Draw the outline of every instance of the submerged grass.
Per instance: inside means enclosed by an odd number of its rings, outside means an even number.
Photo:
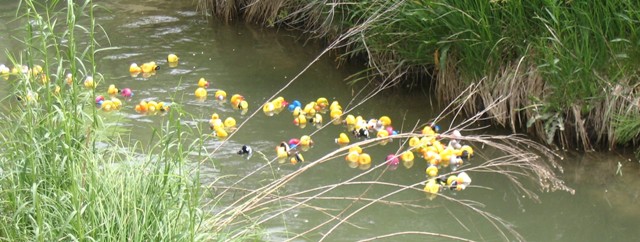
[[[102,118],[93,104],[95,87],[86,89],[81,85],[84,79],[91,75],[98,84],[103,80],[96,70],[95,53],[105,50],[95,40],[100,28],[94,21],[93,12],[96,7],[90,0],[79,3],[72,1],[39,1],[23,0],[18,10],[19,19],[25,23],[25,51],[18,53],[8,53],[16,67],[16,72],[3,74],[15,93],[2,101],[2,106],[7,108],[0,113],[0,143],[4,144],[0,150],[0,241],[50,241],[54,240],[83,241],[189,241],[214,239],[214,235],[203,231],[200,226],[211,218],[202,212],[202,194],[197,166],[187,165],[190,151],[196,150],[193,145],[185,145],[184,140],[193,134],[181,128],[180,118],[183,114],[177,105],[173,108],[162,128],[153,133],[158,143],[144,149],[148,153],[138,154],[140,144],[123,145],[116,137],[104,137]],[[23,72],[21,66],[28,66],[29,70]]]
[[[405,81],[427,83],[434,86],[441,100],[448,103],[471,83],[482,83],[480,90],[466,106],[467,113],[472,115],[480,107],[490,105],[493,100],[509,96],[509,100],[497,106],[495,121],[516,131],[522,130],[529,123],[529,131],[538,137],[566,147],[580,147],[591,151],[595,145],[603,145],[613,148],[616,144],[629,142],[629,139],[618,139],[616,134],[627,131],[614,117],[624,116],[630,106],[637,112],[637,106],[620,99],[620,88],[637,98],[636,92],[630,90],[638,84],[637,68],[640,51],[637,25],[640,20],[640,3],[628,0],[619,0],[594,3],[577,1],[502,1],[395,0],[391,1],[374,0],[340,1],[315,0],[297,1],[292,0],[264,1],[255,0],[233,1],[199,0],[203,8],[226,21],[239,19],[271,25],[276,23],[305,30],[313,35],[333,39],[352,28],[361,27],[364,20],[392,5],[400,5],[356,35],[336,48],[341,48],[345,57],[365,56],[373,76],[402,76]],[[636,143],[640,138],[636,135],[632,138]]]

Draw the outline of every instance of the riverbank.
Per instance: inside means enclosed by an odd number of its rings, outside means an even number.
[[[636,23],[639,15],[640,3],[625,0],[609,1],[595,4],[574,2],[525,1],[359,1],[355,3],[344,1],[294,1],[288,0],[266,1],[234,1],[200,0],[201,9],[227,22],[242,20],[267,26],[301,29],[311,36],[340,42],[334,46],[342,51],[341,59],[345,61],[357,56],[367,60],[368,76],[378,78],[383,82],[416,83],[433,86],[441,102],[452,102],[461,91],[474,84],[479,91],[465,104],[466,113],[471,115],[485,107],[492,106],[489,114],[494,122],[515,132],[527,132],[550,144],[557,144],[562,148],[577,147],[588,151],[600,147],[612,149],[619,145],[629,145],[639,141],[640,119],[636,57],[640,54]]]

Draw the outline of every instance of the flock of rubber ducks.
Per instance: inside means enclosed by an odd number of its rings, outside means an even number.
[[[462,134],[457,130],[453,131],[446,145],[438,132],[440,127],[432,123],[421,130],[421,134],[408,138],[408,148],[398,154],[388,154],[385,161],[390,169],[395,169],[401,162],[407,168],[412,168],[416,156],[425,159],[427,180],[424,189],[428,194],[435,195],[444,190],[463,190],[472,183],[470,177],[465,171],[446,177],[438,173],[447,167],[453,173],[473,156],[474,152],[471,146],[461,144]],[[262,105],[263,112],[268,116],[274,116],[287,109],[292,115],[294,125],[304,128],[308,123],[320,128],[323,124],[323,115],[328,114],[334,125],[343,125],[347,131],[338,134],[334,141],[341,146],[348,146],[351,142],[350,136],[357,139],[381,138],[379,144],[384,145],[390,141],[392,137],[399,133],[393,128],[391,118],[387,116],[367,119],[349,114],[345,115],[339,102],[335,100],[330,103],[327,98],[321,97],[304,105],[298,100],[288,101],[283,97],[278,97]],[[275,148],[276,157],[280,163],[289,162],[294,165],[305,161],[302,152],[308,151],[314,142],[309,135],[304,135],[299,138],[295,138],[279,143]],[[123,101],[118,96],[129,101],[134,94],[130,88],[119,89],[112,83],[107,89],[106,94],[96,96],[95,101],[98,108],[107,112],[120,109]],[[8,79],[10,75],[22,74],[46,84],[49,79],[43,74],[41,65],[34,65],[32,69],[25,66],[17,66],[12,69],[0,64],[0,77]],[[232,117],[221,118],[217,113],[213,113],[209,122],[213,135],[223,139],[236,130],[237,121]],[[372,163],[372,157],[357,145],[351,145],[344,157],[350,168],[370,169]],[[152,114],[168,111],[171,104],[160,101],[142,100],[134,108],[139,113]],[[148,77],[155,74],[159,67],[154,61],[139,65],[131,63],[129,70],[132,77],[141,74]],[[235,94],[228,100],[233,108],[246,112],[249,106],[243,95]],[[209,82],[204,78],[200,78],[194,96],[199,100],[205,100],[208,95]],[[224,90],[217,89],[214,95],[215,100],[226,103],[227,94]],[[254,149],[244,144],[237,153],[251,158]],[[95,89],[97,85],[91,76],[87,76],[82,84],[87,88]],[[171,54],[166,58],[170,66],[176,66],[179,59],[175,54]],[[37,93],[28,92],[24,99],[30,101],[37,100]],[[71,74],[67,74],[66,81],[70,86],[73,82]],[[55,86],[55,93],[60,92],[60,87]]]

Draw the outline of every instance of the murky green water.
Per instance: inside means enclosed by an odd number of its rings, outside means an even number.
[[[268,97],[281,88],[321,52],[320,45],[313,43],[303,45],[296,33],[266,29],[244,24],[231,25],[211,24],[199,15],[190,1],[117,1],[99,2],[110,12],[100,11],[98,21],[109,35],[110,45],[116,49],[99,53],[99,70],[107,80],[99,89],[106,90],[108,84],[132,88],[135,94],[120,111],[102,114],[130,132],[133,139],[145,141],[151,136],[152,128],[160,127],[166,116],[137,114],[133,108],[139,101],[145,99],[180,103],[194,118],[184,118],[185,126],[204,129],[208,134],[208,119],[214,111],[224,117],[234,117],[239,123],[245,121]],[[475,185],[482,186],[447,195],[457,198],[478,201],[483,209],[513,224],[513,228],[529,241],[634,241],[640,238],[640,206],[640,181],[638,163],[618,154],[607,153],[574,154],[562,153],[565,157],[563,179],[577,191],[574,195],[562,192],[540,193],[540,204],[526,198],[501,176],[486,174],[471,174]],[[419,231],[453,235],[474,240],[493,241],[503,240],[501,235],[486,219],[444,199],[428,200],[422,191],[406,190],[384,199],[388,201],[403,202],[405,206],[382,203],[373,204],[349,219],[349,223],[341,225],[327,239],[331,241],[352,241],[400,231]],[[332,142],[345,127],[330,125],[320,130],[311,125],[301,129],[292,123],[293,118],[287,110],[270,118],[260,112],[251,119],[206,162],[202,172],[208,180],[227,175],[235,176],[219,181],[220,185],[227,184],[265,165],[267,161],[258,154],[247,160],[235,153],[244,143],[265,154],[268,159],[275,157],[274,148],[279,142],[314,132],[315,146],[303,154],[307,160],[314,160],[339,147]],[[362,100],[362,96],[353,97],[359,90],[344,83],[344,78],[360,70],[358,66],[346,66],[338,70],[332,56],[327,56],[316,63],[280,95],[289,100],[297,99],[305,103],[322,96],[339,101],[347,109]],[[390,90],[377,95],[351,112],[369,118],[390,115],[396,128],[408,130],[417,123],[425,123],[440,113],[425,90],[409,92]],[[342,199],[348,197],[376,198],[397,190],[397,187],[361,184],[353,184],[336,189],[307,204],[325,208],[329,214],[338,214],[341,209],[348,207],[339,217],[345,217],[369,202]],[[292,181],[279,192],[285,194],[343,181],[364,172],[347,166],[341,156],[313,168]],[[265,239],[277,241],[293,237],[329,219],[327,215],[312,208],[300,207],[275,218],[263,227],[271,234]],[[386,182],[408,185],[423,181],[425,163],[417,159],[411,168],[400,166],[395,170],[378,169],[356,180]],[[15,51],[17,43],[10,36],[20,34],[21,26],[8,21],[13,18],[15,3],[6,3],[1,6],[3,23],[0,35],[0,48]],[[245,188],[255,188],[277,177],[293,172],[300,167],[285,163],[261,170],[254,176],[239,185]],[[243,95],[249,103],[249,112],[243,113],[227,104],[212,100],[216,89],[224,89],[230,95],[237,93]],[[132,62],[141,63],[155,60],[162,68],[150,78],[129,76],[128,67]],[[396,152],[401,145],[396,141],[383,146],[376,146],[364,150],[372,155],[375,164],[381,163],[387,154]],[[208,100],[199,101],[194,98],[197,81],[202,76],[210,81]],[[419,241],[448,240],[444,238],[406,235],[388,238],[389,241]],[[317,240],[334,225],[334,221],[316,231],[302,236],[299,240]],[[165,59],[168,53],[177,53],[181,63],[176,67],[168,67]],[[222,144],[219,140],[210,137],[203,148],[209,153]],[[270,205],[273,212],[288,206],[287,202]],[[622,164],[622,175],[616,175],[618,161]],[[0,57],[1,63],[9,63],[5,57]],[[100,43],[107,46],[106,40],[101,38]]]

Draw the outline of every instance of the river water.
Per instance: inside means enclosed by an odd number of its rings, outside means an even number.
[[[217,185],[226,185],[262,167],[275,155],[274,147],[280,142],[313,133],[314,147],[303,153],[306,161],[313,161],[338,148],[333,141],[345,127],[331,124],[319,130],[311,124],[304,128],[293,125],[293,116],[286,110],[272,117],[264,115],[261,111],[249,119],[251,114],[302,70],[322,52],[322,46],[314,42],[305,43],[298,33],[264,28],[242,23],[227,25],[206,21],[190,1],[115,1],[97,1],[104,9],[97,12],[97,20],[108,34],[110,43],[102,36],[98,41],[104,46],[116,47],[98,54],[98,69],[106,78],[102,90],[109,84],[131,88],[135,94],[120,111],[100,114],[126,131],[122,134],[144,142],[150,138],[153,129],[161,126],[167,116],[138,114],[133,107],[141,100],[154,100],[179,103],[192,116],[184,119],[185,126],[200,129],[209,134],[208,120],[215,111],[223,118],[234,117],[239,123],[249,120],[225,144],[217,138],[207,138],[203,150],[211,152],[201,171],[207,182],[225,176]],[[564,192],[539,193],[540,203],[525,197],[514,186],[501,176],[493,174],[470,174],[476,187],[446,195],[462,200],[477,201],[482,209],[505,220],[527,241],[636,241],[640,236],[640,187],[639,164],[636,159],[614,152],[591,152],[557,151],[563,158],[564,173],[560,175],[567,185],[575,189],[575,194]],[[377,203],[356,214],[327,237],[328,241],[353,241],[401,231],[418,231],[452,235],[473,240],[499,241],[504,239],[488,220],[445,199],[428,199],[421,190],[405,190],[387,198],[388,203]],[[280,94],[288,100],[298,99],[304,103],[323,97],[339,101],[346,110],[364,99],[357,95],[362,87],[346,85],[344,79],[365,67],[361,64],[345,64],[336,69],[335,56],[325,55]],[[435,118],[441,110],[427,90],[417,88],[411,91],[387,90],[358,106],[351,113],[369,118],[388,115],[396,129],[406,130]],[[319,186],[342,182],[365,171],[349,167],[342,156],[320,164],[287,184],[278,194],[288,194]],[[293,237],[329,219],[325,213],[309,207],[299,207],[274,218],[261,226],[269,234],[263,239],[278,241]],[[369,202],[344,200],[349,197],[378,198],[399,188],[379,185],[358,184],[339,187],[308,204],[328,209],[328,213],[335,215],[348,206],[342,218]],[[401,165],[395,170],[378,169],[356,180],[363,182],[384,182],[409,185],[425,180],[425,163],[418,158],[410,168]],[[12,22],[17,4],[4,2],[0,16],[4,24],[0,36],[0,48],[15,52],[19,45],[11,36],[21,36],[23,28],[18,22]],[[251,189],[299,169],[300,165],[292,165],[287,162],[266,167],[236,186]],[[250,107],[246,113],[214,100],[213,93],[219,89],[225,90],[229,97],[236,93],[244,95]],[[133,78],[128,72],[129,64],[156,61],[161,66],[154,76]],[[395,153],[399,148],[399,141],[364,149],[373,157],[374,165],[382,162],[388,153]],[[413,234],[386,238],[390,241],[428,241],[449,240],[442,237]],[[198,101],[194,96],[198,80],[202,76],[210,82],[208,99]],[[295,240],[318,240],[336,221]],[[249,145],[256,151],[250,159],[235,154],[242,145]],[[170,52],[180,56],[179,66],[169,68],[165,58]],[[488,159],[493,152],[476,147],[479,154],[474,159]],[[277,211],[290,205],[286,201],[268,206],[269,211]],[[505,133],[497,127],[475,131],[478,133]],[[0,62],[8,64],[7,57],[0,57]],[[389,204],[400,201],[404,206]]]

